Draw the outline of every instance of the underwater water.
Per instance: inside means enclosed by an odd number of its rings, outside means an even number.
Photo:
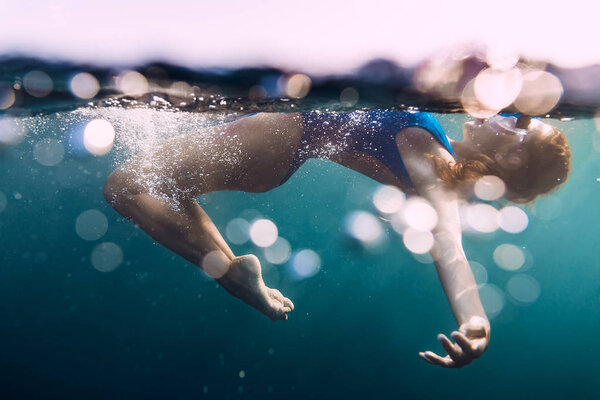
[[[464,247],[480,285],[481,296],[492,326],[491,345],[482,358],[461,370],[449,370],[427,364],[417,355],[420,350],[443,352],[435,336],[457,328],[433,265],[423,256],[413,255],[391,224],[382,219],[373,199],[383,185],[326,160],[308,160],[286,184],[268,193],[219,192],[201,196],[198,200],[238,254],[255,253],[261,260],[267,285],[277,287],[296,304],[288,320],[274,323],[227,293],[199,269],[160,246],[106,204],[102,192],[106,177],[130,156],[149,150],[165,139],[231,120],[231,112],[192,112],[146,106],[126,107],[109,101],[103,106],[68,106],[42,114],[0,115],[0,126],[14,141],[0,151],[0,316],[0,390],[2,398],[337,399],[388,398],[428,399],[449,398],[598,398],[600,390],[594,382],[600,372],[598,336],[600,312],[596,305],[600,292],[600,264],[597,260],[599,209],[594,203],[600,192],[600,136],[590,116],[548,121],[565,132],[573,153],[571,178],[555,192],[522,209],[528,217],[525,230],[513,234],[499,228],[491,233],[465,232]],[[84,145],[84,135],[92,120],[109,122],[116,135],[112,149],[91,154]],[[262,248],[242,229],[262,218],[275,223],[284,250]],[[435,113],[450,138],[459,139],[468,114]],[[353,230],[357,219],[378,237],[374,242]]]

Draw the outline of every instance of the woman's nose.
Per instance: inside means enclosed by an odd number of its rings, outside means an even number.
[[[527,129],[531,121],[531,118],[532,117],[523,115],[519,117],[516,124],[516,128],[523,129]]]

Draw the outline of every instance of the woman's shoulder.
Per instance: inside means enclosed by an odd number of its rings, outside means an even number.
[[[430,131],[420,126],[410,126],[401,130],[396,137],[396,142],[401,153],[404,157],[404,153],[408,153],[407,156],[413,156],[418,155],[431,154],[449,157],[449,161],[453,158],[446,148],[436,137],[432,135]]]

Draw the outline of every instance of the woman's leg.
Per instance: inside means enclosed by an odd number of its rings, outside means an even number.
[[[286,319],[294,304],[278,291],[265,286],[261,274],[258,259],[252,255],[236,257],[208,216],[193,198],[204,193],[220,190],[240,190],[256,192],[269,190],[277,186],[289,170],[302,135],[301,117],[297,114],[258,114],[196,134],[182,136],[166,142],[149,155],[139,155],[113,172],[106,181],[105,198],[121,215],[131,220],[158,242],[204,270],[230,292],[272,319]]]

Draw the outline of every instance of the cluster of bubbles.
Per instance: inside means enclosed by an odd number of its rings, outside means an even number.
[[[346,234],[367,250],[376,250],[387,238],[387,225],[398,235],[406,248],[421,262],[428,263],[434,260],[428,255],[435,243],[434,230],[438,223],[438,215],[435,209],[426,199],[417,196],[407,197],[397,187],[382,185],[373,194],[372,202],[376,212],[360,210],[349,212],[344,223]],[[473,235],[491,234],[499,230],[512,234],[522,233],[529,225],[529,216],[523,209],[513,206],[504,206],[498,209],[490,203],[498,199],[504,194],[505,188],[503,181],[495,176],[484,176],[474,184],[474,193],[480,200],[461,204],[459,213],[462,232]],[[480,295],[488,316],[493,319],[502,309],[506,301],[505,292],[487,281],[488,274],[486,268],[476,261],[469,261],[480,290]],[[506,242],[497,246],[493,252],[493,261],[500,269],[514,273],[526,270],[532,263],[532,257],[525,248]],[[520,273],[511,277],[506,286],[506,292],[515,303],[525,305],[535,302],[540,294],[540,285],[533,277],[524,273]]]
[[[305,248],[294,250],[288,240],[279,235],[279,230],[277,226],[272,220],[258,216],[250,219],[239,217],[234,218],[227,223],[224,234],[230,243],[237,245],[243,245],[250,242],[260,250],[265,260],[273,265],[287,265],[290,276],[297,280],[313,277],[319,272],[322,263],[321,258],[314,250]],[[212,252],[205,256],[202,263],[203,270],[210,276],[214,278],[220,278],[226,271],[225,266],[228,261],[216,257],[222,257],[221,252]]]
[[[522,114],[531,115],[545,115],[557,105],[564,92],[563,86],[559,78],[545,70],[545,65],[520,61],[518,56],[494,47],[489,47],[478,61],[488,66],[479,70],[466,62],[468,55],[443,56],[425,65],[416,72],[414,80],[416,87],[423,92],[436,94],[444,98],[461,101],[465,112],[476,118],[487,118],[510,106]]]

